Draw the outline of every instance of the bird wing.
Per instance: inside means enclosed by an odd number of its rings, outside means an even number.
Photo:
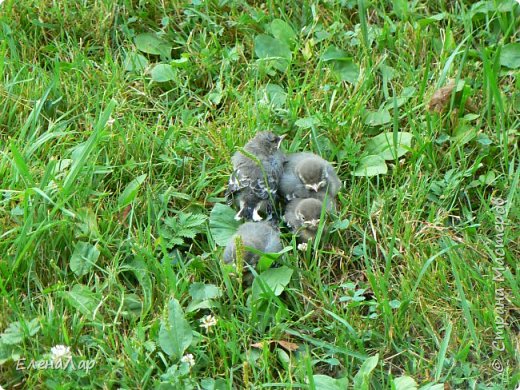
[[[271,195],[276,194],[277,184],[277,179],[269,176],[267,177],[267,181],[262,178],[251,177],[241,173],[240,169],[236,169],[232,174],[229,181],[226,196],[228,196],[245,189],[250,189],[255,196],[261,199],[268,199]]]
[[[251,178],[241,173],[240,169],[236,169],[231,175],[229,180],[228,187],[225,195],[227,197],[241,190],[250,186],[252,182]]]
[[[289,202],[286,206],[284,218],[287,225],[289,227],[293,229],[297,229],[298,227],[298,223],[295,212],[297,206],[299,202],[299,200],[294,200]]]
[[[271,176],[267,176],[267,181],[262,178],[257,179],[251,182],[250,186],[249,186],[254,195],[261,199],[267,199],[271,196],[275,195],[277,188],[278,180]]]
[[[329,162],[327,166],[328,180],[329,192],[333,197],[337,194],[340,189],[342,185],[342,183],[333,167],[332,167]]]
[[[229,196],[241,190],[248,189],[257,197],[261,199],[267,199],[276,193],[280,174],[277,170],[269,169],[271,167],[269,166],[263,168],[267,168],[265,177],[256,165],[248,166],[249,164],[244,167],[238,168],[234,170],[230,177],[228,188],[226,192],[226,196]],[[281,172],[281,166],[279,170]]]

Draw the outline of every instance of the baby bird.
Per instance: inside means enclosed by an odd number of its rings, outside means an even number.
[[[280,183],[280,192],[285,200],[289,201],[296,198],[314,198],[323,200],[328,190],[328,196],[331,200],[336,196],[341,186],[341,182],[330,163],[315,154],[304,152],[287,155],[284,170]]]
[[[257,158],[257,162],[237,151],[233,156],[232,161],[234,170],[230,178],[226,195],[230,201],[235,203],[239,210],[235,217],[236,221],[241,219],[259,221],[263,219],[259,212],[266,214],[267,219],[271,219],[275,210],[279,181],[283,171],[284,155],[279,149],[284,136],[278,136],[268,131],[259,133],[245,145],[244,150]]]
[[[315,237],[319,225],[323,202],[314,198],[307,198],[305,199],[297,198],[288,202],[286,206],[284,218],[288,226],[292,229],[293,233],[297,234],[301,242],[306,242]],[[328,201],[327,208],[329,211],[332,207],[332,203]]]
[[[225,263],[234,263],[236,260],[236,249],[235,238],[240,235],[244,247],[250,247],[265,253],[270,253],[279,252],[282,248],[280,237],[280,232],[271,226],[270,223],[264,221],[259,223],[251,222],[247,222],[241,225],[235,234],[231,238],[225,249],[223,257]],[[260,256],[245,249],[244,252],[244,260],[252,266],[256,266]]]

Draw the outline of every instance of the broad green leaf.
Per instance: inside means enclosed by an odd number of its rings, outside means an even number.
[[[494,172],[493,171],[489,171],[484,175],[479,175],[479,180],[482,184],[487,185],[491,185],[495,180],[496,176]]]
[[[78,276],[82,276],[88,273],[100,256],[100,252],[95,245],[93,245],[87,242],[79,241],[75,244],[75,249],[71,257],[70,263],[70,267],[73,272]]]
[[[358,80],[359,76],[360,70],[359,66],[351,60],[345,61],[338,61],[334,66],[334,70],[339,76],[342,81],[346,81],[352,84],[356,84]]]
[[[290,281],[293,271],[293,270],[285,266],[281,266],[283,267],[269,269],[261,274],[253,281],[252,290],[252,295],[254,300],[260,298],[264,293],[264,289],[270,290],[275,296],[279,296],[284,290]]]
[[[192,300],[188,305],[185,312],[189,313],[203,309],[217,308],[220,307],[220,304],[212,299],[209,299],[205,300],[201,300],[203,301],[196,300]]]
[[[409,7],[408,0],[394,0],[393,2],[392,0],[393,8],[393,9],[396,15],[402,20],[406,19],[408,17],[409,11]]]
[[[295,123],[296,126],[303,129],[307,129],[311,128],[320,124],[320,120],[314,117],[306,117],[304,118],[298,119]]]
[[[390,307],[394,309],[396,309],[400,307],[401,305],[401,301],[397,300],[391,300],[389,303]]]
[[[366,114],[365,120],[365,124],[371,126],[380,126],[391,122],[392,118],[388,110],[389,109],[382,109],[384,110],[372,111],[368,110]]]
[[[170,61],[170,65],[174,68],[186,68],[188,67],[190,63],[189,58],[189,54],[187,53],[182,53],[179,59],[174,59]]]
[[[333,231],[342,230],[343,230],[347,229],[350,225],[350,221],[348,219],[345,219],[341,220],[337,220],[333,222],[332,226],[331,226]]]
[[[378,155],[368,155],[361,159],[359,163],[353,173],[354,176],[362,176],[369,177],[382,174],[386,174],[388,170],[387,166],[384,159]]]
[[[379,354],[375,354],[377,355],[367,358],[360,368],[359,372],[355,375],[353,385],[354,383],[354,389],[359,390],[369,390],[370,378],[372,372],[378,364],[379,358]]]
[[[400,157],[410,151],[413,134],[406,132],[397,132],[397,144],[394,146],[394,136],[393,132],[384,132],[370,139],[367,144],[365,150],[368,155],[378,155],[385,160],[393,160]]]
[[[173,228],[179,230],[175,232],[178,236],[193,238],[197,232],[185,232],[181,230],[186,229],[191,229],[200,228],[200,226],[204,224],[207,219],[207,216],[203,214],[198,214],[179,212],[174,218],[170,217],[165,220],[165,224]]]
[[[288,60],[292,59],[292,53],[288,45],[284,42],[280,40],[264,34],[262,34],[255,37],[255,52],[258,58],[274,58],[279,57]]]
[[[502,47],[500,54],[500,63],[501,65],[509,68],[514,69],[520,68],[520,43],[509,43]]]
[[[423,27],[424,27],[430,24],[436,23],[440,21],[445,19],[446,15],[447,14],[443,12],[443,13],[436,14],[423,19],[421,19],[417,21],[420,26]]]
[[[336,379],[326,375],[313,375],[313,380],[316,390],[343,390],[348,389],[348,378],[342,378]]]
[[[489,0],[480,1],[473,4],[470,11],[470,15],[473,17],[478,14],[483,14],[491,12],[511,12],[515,6],[515,2],[508,0],[495,0],[497,1]]]
[[[479,133],[477,136],[477,137],[476,141],[485,146],[493,144],[493,142],[486,133]]]
[[[189,293],[193,300],[196,300],[200,301],[210,299],[218,298],[222,296],[222,292],[220,288],[215,285],[211,284],[205,284],[200,282],[196,282],[191,285],[189,289]]]
[[[171,299],[168,306],[168,316],[166,320],[162,321],[159,333],[158,340],[160,346],[171,358],[176,360],[181,358],[191,343],[193,338],[193,332],[187,320],[185,319],[183,310],[179,303],[176,299]]]
[[[440,383],[436,384],[430,383],[431,384],[427,384],[421,387],[419,390],[444,390],[445,388],[444,383]]]
[[[169,217],[165,218],[164,225],[165,225],[161,232],[162,237],[166,239],[169,247],[172,247],[176,245],[182,245],[185,238],[193,239],[197,234],[207,230],[205,224],[207,216],[203,214],[197,214],[180,212],[174,217]]]
[[[16,348],[12,345],[10,345],[6,344],[1,341],[1,335],[0,337],[0,366],[4,365],[5,363],[11,359],[13,359],[13,349]]]
[[[21,343],[25,338],[33,336],[39,331],[40,325],[38,319],[34,317],[31,321],[25,322],[24,326],[18,321],[10,323],[3,333],[0,336],[0,342],[6,345],[12,345]]]
[[[257,264],[256,269],[260,272],[264,271],[270,268],[272,264],[285,254],[285,253],[290,252],[294,249],[292,246],[287,246],[277,253],[261,253]]]
[[[137,316],[138,316],[142,313],[143,307],[143,303],[140,297],[136,294],[126,294],[124,297],[123,304],[123,308],[127,311]]]
[[[261,104],[269,105],[275,108],[282,108],[285,104],[287,98],[287,94],[285,90],[280,86],[276,84],[270,84],[261,89],[260,94],[259,100]]]
[[[359,77],[360,70],[359,67],[348,54],[348,53],[334,46],[330,46],[321,56],[321,60],[325,62],[331,62],[334,72],[338,75],[341,80],[354,84],[356,83]]]
[[[75,215],[78,221],[76,225],[81,231],[82,235],[98,238],[100,237],[97,216],[94,211],[90,208],[83,208],[77,209]]]
[[[224,91],[222,89],[222,83],[218,80],[214,89],[206,95],[208,99],[211,103],[215,105],[219,105],[225,95]]]
[[[321,60],[325,62],[334,61],[347,61],[352,59],[350,55],[346,52],[334,46],[329,46],[321,56]]]
[[[481,115],[473,113],[469,113],[465,115],[464,114],[463,120],[467,122],[476,121],[474,120],[478,119]]]
[[[402,91],[400,96],[396,98],[396,104],[398,108],[402,106],[414,95],[416,91],[416,87],[405,87]],[[393,110],[394,104],[394,102],[392,98],[391,98],[384,104],[383,108],[387,110]]]
[[[221,378],[216,380],[211,378],[206,378],[201,380],[201,385],[203,390],[226,390],[228,389],[227,382],[226,380]]]
[[[92,292],[87,286],[79,284],[75,284],[70,291],[64,291],[58,292],[59,296],[63,297],[73,310],[77,310],[84,315],[92,319],[95,313],[100,313],[96,310],[101,300],[100,294]]]
[[[125,71],[130,72],[141,72],[145,70],[148,65],[148,60],[141,54],[131,52],[129,53],[128,53],[124,63],[124,67]]]
[[[379,67],[380,70],[382,75],[383,79],[387,81],[391,81],[398,73],[393,67],[385,65],[386,64],[381,64]]]
[[[143,174],[134,179],[127,185],[125,189],[120,195],[118,199],[118,207],[122,208],[133,202],[138,192],[140,187],[146,178],[148,174]]]
[[[417,390],[418,387],[416,381],[412,378],[408,376],[402,376],[397,378],[392,382],[394,382],[395,390]]]
[[[166,82],[174,80],[176,76],[176,73],[172,66],[168,64],[162,64],[160,63],[155,65],[151,71],[151,76],[153,81],[158,82]]]
[[[270,31],[273,36],[280,41],[286,43],[289,47],[293,46],[296,41],[296,35],[294,31],[290,25],[284,21],[280,19],[274,19],[270,25]]]
[[[145,53],[156,55],[161,55],[169,57],[172,47],[172,45],[160,38],[154,33],[143,33],[135,36],[135,42],[137,49]]]
[[[132,262],[128,264],[124,264],[120,269],[127,270],[133,272],[141,287],[143,295],[144,300],[143,307],[143,313],[146,313],[150,310],[152,303],[153,292],[152,283],[150,276],[150,271],[147,265],[143,260],[136,258]]]
[[[292,58],[292,53],[288,45],[284,42],[267,35],[262,34],[255,37],[254,43],[255,45],[255,53],[258,58],[263,59],[268,59],[272,60],[273,67],[282,72],[286,70]]]
[[[464,122],[460,122],[456,129],[455,129],[453,134],[452,139],[455,144],[460,146],[466,144],[476,138],[478,130],[474,127]]]
[[[211,234],[216,244],[220,246],[226,246],[231,238],[236,232],[241,223],[235,220],[236,211],[230,207],[222,204],[216,203],[213,208],[210,215],[209,226]]]

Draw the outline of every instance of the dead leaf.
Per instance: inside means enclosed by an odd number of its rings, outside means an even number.
[[[296,351],[299,347],[297,344],[290,342],[281,340],[276,342],[282,347],[288,351],[293,352],[291,351]]]
[[[478,108],[471,98],[472,97],[468,97],[466,100],[465,104],[465,108],[469,111],[474,113],[478,112]]]
[[[429,111],[438,112],[442,112],[449,103],[451,98],[452,93],[456,85],[455,80],[450,80],[448,84],[434,92],[432,96],[428,105]]]
[[[264,345],[264,342],[257,342],[259,343],[255,343],[251,345],[252,347],[262,349]]]
[[[132,209],[132,206],[129,204],[122,210],[117,214],[117,217],[120,223],[126,225],[127,223],[127,218],[129,214]]]
[[[273,343],[277,344],[289,352],[296,351],[299,347],[297,344],[290,342],[282,340],[270,340],[268,341],[262,341],[251,345],[252,347],[262,349],[266,343],[269,345]]]
[[[450,103],[452,94],[459,92],[456,91],[457,83],[453,79],[448,82],[448,84],[434,92],[428,104],[428,111],[440,113],[446,109]],[[464,109],[473,112],[477,112],[477,108],[472,99],[468,96],[464,103]]]
[[[128,205],[123,211],[121,218],[121,221],[125,221],[129,214],[132,208],[131,205]]]

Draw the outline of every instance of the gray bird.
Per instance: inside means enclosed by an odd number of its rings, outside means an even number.
[[[318,229],[323,205],[323,201],[313,198],[307,198],[303,199],[299,198],[295,198],[287,203],[285,211],[284,218],[287,224],[295,234],[297,234],[301,242],[306,242],[315,237]],[[334,207],[330,200],[325,207],[329,211]]]
[[[231,203],[235,203],[239,210],[235,217],[236,221],[241,219],[259,221],[263,219],[259,212],[265,213],[267,219],[271,219],[275,211],[279,181],[282,175],[285,156],[279,148],[284,136],[278,136],[268,131],[259,133],[245,145],[244,150],[255,157],[256,161],[237,151],[231,158],[234,170],[230,178],[226,195]]]
[[[315,154],[304,152],[287,155],[284,170],[280,183],[280,192],[284,199],[288,201],[297,198],[314,198],[323,200],[326,193],[330,199],[334,198],[338,192],[341,186],[341,182],[330,163]]]
[[[236,247],[235,240],[237,236],[240,236],[244,247],[250,247],[265,253],[270,253],[279,252],[282,248],[280,237],[280,232],[276,229],[272,227],[270,223],[264,221],[262,222],[247,222],[241,225],[235,234],[231,238],[224,252],[224,262],[229,263],[234,263],[236,260]],[[256,266],[260,256],[246,249],[244,251],[244,261],[253,266]]]

